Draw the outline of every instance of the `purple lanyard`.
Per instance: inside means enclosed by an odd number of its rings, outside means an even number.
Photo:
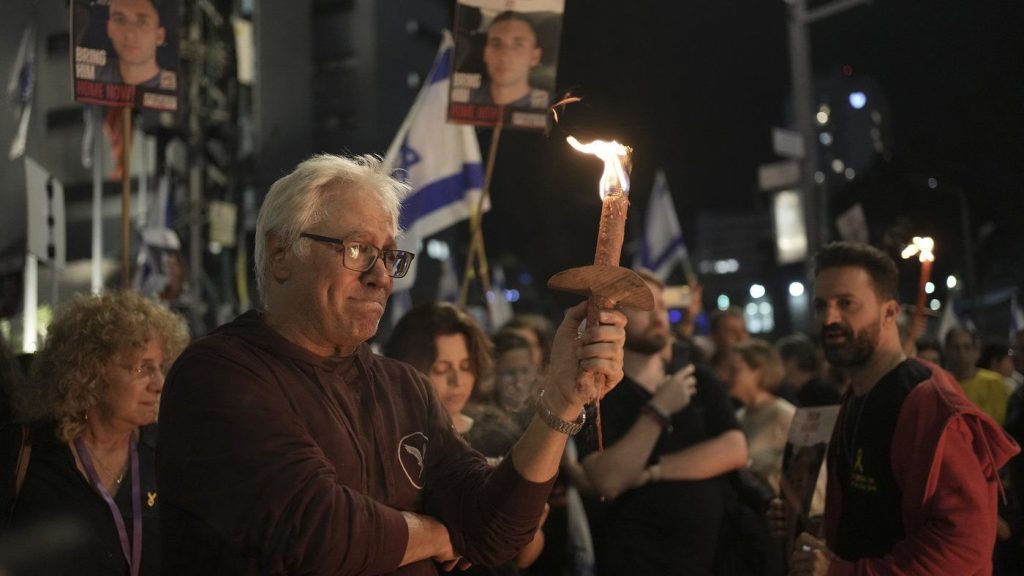
[[[130,451],[132,482],[132,498],[133,540],[131,550],[129,546],[127,532],[122,516],[117,505],[105,488],[94,467],[89,454],[80,436],[75,439],[75,445],[81,460],[91,482],[103,498],[108,506],[115,522],[119,535],[122,549],[125,559],[129,566],[131,576],[138,576],[141,563],[142,535],[141,493],[137,447],[134,433],[130,440]]]

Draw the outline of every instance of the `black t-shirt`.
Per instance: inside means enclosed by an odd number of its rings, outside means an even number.
[[[903,402],[916,385],[931,376],[930,370],[916,361],[906,360],[888,373],[862,398],[848,393],[839,416],[838,436],[830,449],[830,465],[836,465],[842,488],[842,503],[838,531],[837,554],[850,562],[861,558],[882,556],[904,537],[901,512],[901,492],[894,479],[890,463],[892,439]]]
[[[30,544],[37,550],[25,559],[25,569],[16,571],[19,575],[70,574],[89,576],[113,576],[130,573],[122,549],[119,534],[107,503],[78,471],[70,447],[55,437],[55,425],[49,423],[33,426],[31,433],[31,456],[23,485],[15,503],[6,535],[14,536],[18,530],[43,521],[63,521],[72,524],[84,540],[70,549],[66,543],[58,549],[52,540]],[[155,426],[144,427],[138,443],[142,515],[142,564],[139,573],[144,576],[158,575],[160,570],[159,501],[155,479]],[[121,514],[131,544],[133,531],[132,510],[132,479],[130,465],[114,498]],[[5,435],[20,435],[20,426],[11,426],[4,429]],[[17,453],[4,455],[4,462],[16,462]],[[19,441],[5,438],[4,445],[17,448]]]
[[[605,548],[605,553],[598,563],[601,574],[658,575],[694,575],[711,574],[728,485],[724,476],[705,480],[662,482],[653,483],[628,491],[606,505],[603,531],[606,542],[594,544]],[[723,384],[709,370],[697,368],[697,391],[688,407],[672,417],[672,434],[662,434],[648,459],[648,465],[657,462],[661,456],[680,451],[739,427]],[[642,387],[627,377],[601,401],[604,444],[610,447],[627,433],[641,414],[640,410],[653,396]],[[593,432],[585,432],[580,442],[584,453],[597,449]]]

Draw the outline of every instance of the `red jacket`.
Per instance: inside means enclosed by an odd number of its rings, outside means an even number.
[[[1021,450],[1002,428],[966,398],[956,380],[946,371],[931,363],[917,360],[931,370],[932,376],[918,384],[907,396],[900,410],[891,447],[891,470],[901,493],[901,514],[906,537],[881,558],[863,558],[851,563],[837,557],[831,564],[829,576],[854,575],[929,575],[970,576],[991,574],[996,530],[999,483],[998,470]],[[831,549],[836,549],[838,520],[842,513],[842,488],[838,475],[838,465],[830,459],[825,512],[826,539]],[[831,440],[837,443],[840,432],[838,425]]]

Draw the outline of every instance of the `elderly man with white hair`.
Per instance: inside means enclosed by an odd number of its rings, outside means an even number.
[[[583,304],[569,310],[558,332],[544,393],[537,399],[537,416],[503,463],[494,469],[460,439],[428,379],[406,364],[374,355],[365,342],[374,335],[395,278],[405,275],[414,255],[396,248],[398,212],[405,186],[384,173],[377,158],[321,155],[306,161],[271,187],[257,221],[256,266],[262,305],[191,344],[169,374],[162,407],[158,470],[162,515],[164,574],[431,574],[471,563],[497,565],[510,559],[534,534],[569,434],[579,431],[585,405],[621,380],[625,317],[615,310],[602,311],[600,325],[578,329],[587,312]],[[605,374],[608,384],[599,389],[583,374]]]

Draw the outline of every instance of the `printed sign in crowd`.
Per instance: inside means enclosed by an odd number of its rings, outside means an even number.
[[[450,121],[486,126],[496,125],[501,117],[507,127],[544,130],[547,126],[548,112],[555,86],[564,0],[460,0],[456,6],[455,51],[448,117]]]
[[[144,108],[171,111],[177,110],[178,50],[178,7],[176,2],[156,3],[151,0],[74,0],[71,27],[73,52],[72,69],[75,98],[79,102],[109,106]]]

